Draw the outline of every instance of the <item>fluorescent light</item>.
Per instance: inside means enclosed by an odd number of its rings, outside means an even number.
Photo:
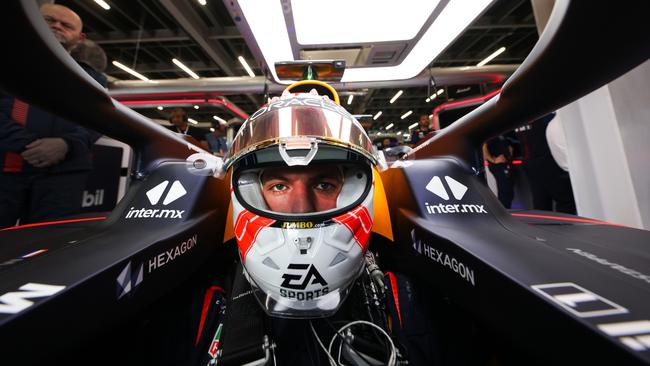
[[[439,89],[427,99],[430,99],[427,102],[434,99],[438,96],[444,92],[444,89]]]
[[[188,118],[188,122],[192,123],[193,124],[197,124],[199,123],[195,120],[191,118]]]
[[[442,10],[428,28],[422,28],[415,32],[423,35],[399,65],[382,67],[363,67],[346,69],[341,82],[352,82],[408,79],[417,75],[425,68],[477,17],[495,0],[455,1],[447,2]],[[332,20],[348,14],[353,15],[363,13],[368,20],[383,27],[398,31],[405,29],[412,23],[420,27],[425,23],[418,24],[412,20],[414,16],[428,19],[433,11],[423,12],[420,16],[411,5],[417,2],[406,2],[397,9],[394,2],[388,0],[376,1],[349,1],[341,0],[342,5],[329,6],[319,10],[319,17],[314,17],[314,11],[308,7],[309,2],[300,3],[292,1],[293,22],[298,44],[302,44],[303,19],[297,19],[303,10],[310,15],[304,24],[312,29],[328,29],[328,32],[320,32],[322,37],[339,31],[331,28]],[[287,30],[287,25],[284,19],[286,4],[278,1],[239,0],[238,4],[267,65],[273,65],[277,62],[295,60]],[[344,38],[337,42],[336,38],[328,40],[329,44],[348,44],[361,43],[346,29],[342,29]],[[378,21],[386,7],[391,10],[390,27],[384,27],[385,22]],[[419,1],[432,9],[439,8],[439,1]],[[376,33],[378,25],[366,26],[364,22],[358,29],[368,30]],[[288,84],[293,81],[279,81],[274,68],[269,68],[275,81],[282,84]],[[336,17],[321,16],[324,11],[336,11]],[[363,11],[359,13],[350,10],[350,6],[363,7]],[[357,25],[365,20],[358,17],[348,23]],[[325,28],[315,26],[315,21],[327,23]],[[396,19],[403,19],[406,24],[395,24]],[[400,14],[404,13],[408,15],[394,17],[396,10]],[[404,35],[393,37],[405,41]]]
[[[220,124],[225,124],[223,125],[227,124],[227,121],[215,115],[213,115],[213,119],[217,120]]]
[[[381,132],[377,132],[378,137],[380,134],[381,136]]]
[[[255,75],[254,73],[246,61],[242,56],[238,56],[238,59],[250,77],[255,77]]]
[[[393,123],[389,123],[391,124],[387,125],[385,129],[387,130],[391,129],[394,125]]]
[[[165,109],[161,106],[158,106],[157,108],[158,110],[162,110]]]
[[[433,116],[433,114],[430,114],[429,117],[430,120]]]
[[[402,120],[406,118],[414,112],[411,110],[410,110],[404,114],[400,117]]]
[[[402,131],[398,131],[396,135],[399,136],[402,134]]]
[[[501,47],[476,65],[478,67],[482,66],[486,64],[499,55],[505,51],[506,49],[505,47]]]
[[[141,80],[149,82],[153,82],[151,80],[139,73],[120,63],[116,61],[112,61],[112,64],[117,67],[136,77]]]
[[[110,10],[110,6],[103,0],[93,0],[104,9],[106,10]]]
[[[427,101],[427,103],[431,101],[431,98],[428,97],[425,101],[426,103]]]
[[[205,6],[207,3],[207,1],[205,0],[198,0],[199,4],[203,6]]]
[[[198,105],[194,105],[194,109],[197,109],[197,111],[200,107]]]
[[[377,120],[382,114],[384,112],[380,111],[378,112],[377,112],[373,118],[373,120]]]
[[[211,127],[210,130],[211,132],[215,132],[215,129]]]
[[[288,34],[286,30],[283,8],[279,2],[271,1],[245,0],[240,0],[238,3],[240,6],[257,44],[268,65],[273,65],[277,62],[294,60]],[[269,67],[270,71],[276,81],[279,81],[274,67]],[[282,82],[282,84],[288,84],[292,82]]]
[[[407,128],[410,130],[416,127],[417,127],[418,123],[419,122],[417,122],[412,124]]]
[[[180,61],[174,58],[173,57],[172,62],[188,74],[193,78],[195,79],[199,79],[199,76],[195,73],[189,68]]]
[[[402,95],[403,91],[404,90],[399,90],[392,98],[389,103],[391,104],[393,103]]]
[[[350,94],[352,95],[349,95],[347,103],[349,105],[351,105],[353,100],[354,95]]]

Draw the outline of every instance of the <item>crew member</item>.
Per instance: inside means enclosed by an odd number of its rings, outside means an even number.
[[[88,130],[10,96],[0,94],[0,227],[14,226],[18,221],[22,224],[48,220],[78,213],[81,208],[82,196],[86,178],[92,166],[90,148],[99,137],[98,133]],[[51,31],[64,48],[69,51],[86,38],[82,30],[82,20],[75,12],[65,6],[53,4],[44,4],[40,10]]]

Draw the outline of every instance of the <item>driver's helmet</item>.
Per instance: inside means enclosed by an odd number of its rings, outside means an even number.
[[[363,269],[364,257],[371,232],[373,217],[373,198],[374,192],[372,143],[359,123],[341,106],[313,90],[309,93],[293,94],[286,91],[281,97],[276,97],[246,120],[233,141],[232,147],[225,159],[225,168],[230,169],[233,223],[241,261],[256,298],[270,316],[301,318],[325,317],[333,314],[343,302],[355,280]]]

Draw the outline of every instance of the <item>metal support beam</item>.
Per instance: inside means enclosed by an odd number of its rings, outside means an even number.
[[[234,62],[223,47],[217,41],[209,40],[210,30],[204,23],[200,17],[186,1],[176,0],[160,0],[160,2],[166,9],[176,20],[180,25],[204,51],[223,71],[227,76],[241,76],[234,71],[237,69]],[[248,97],[255,103],[260,103],[250,94]]]
[[[178,42],[191,41],[192,39],[186,32],[180,29],[173,30],[169,29],[151,29],[143,31],[141,36],[139,31],[122,32],[118,31],[91,33],[88,34],[88,38],[93,40],[98,44],[114,44],[129,43],[168,42]],[[213,27],[208,29],[208,34],[207,38],[211,40],[243,38],[235,26],[229,26],[220,31]]]
[[[160,2],[186,32],[203,50],[228,76],[235,76],[235,68],[234,60],[230,60],[228,54],[218,42],[209,41],[207,37],[210,33],[208,27],[205,26],[203,21],[190,5],[187,1],[171,0],[160,0]]]

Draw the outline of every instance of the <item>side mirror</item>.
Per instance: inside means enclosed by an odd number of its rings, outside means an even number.
[[[225,172],[223,168],[224,163],[222,158],[218,157],[206,152],[201,152],[190,155],[186,160],[186,167],[191,174],[207,176],[213,176],[217,178],[222,178],[225,176]]]

